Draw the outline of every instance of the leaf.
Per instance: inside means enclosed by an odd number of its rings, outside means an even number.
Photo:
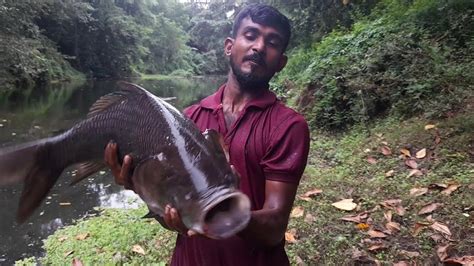
[[[396,211],[399,216],[403,216],[405,214],[405,210],[403,206],[401,204],[401,200],[399,199],[392,199],[390,200],[386,200],[380,203],[380,204],[386,208],[391,209]]]
[[[404,155],[408,157],[411,157],[411,154],[409,150],[404,148],[399,150],[401,151],[400,152]]]
[[[363,212],[356,215],[347,215],[339,219],[346,221],[358,223],[362,223],[368,216],[368,212]]]
[[[434,222],[430,227],[435,230],[441,233],[446,235],[451,236],[451,233],[449,229],[446,225],[439,222]]]
[[[436,125],[430,124],[426,124],[428,125],[425,125],[424,129],[427,130],[431,129],[436,128]]]
[[[312,215],[308,213],[307,213],[304,219],[305,222],[310,223],[314,223],[312,222],[316,221],[316,218]]]
[[[436,203],[431,203],[426,205],[418,212],[418,215],[422,215],[427,214],[432,212],[444,204]]]
[[[400,231],[400,224],[395,222],[388,222],[385,226],[387,229],[388,230],[393,233],[396,232]]]
[[[79,260],[80,259],[74,258],[72,262],[72,266],[83,266],[83,263]]]
[[[461,257],[455,257],[446,259],[442,262],[448,263],[455,264],[467,265],[471,266],[474,265],[474,256],[465,256]]]
[[[366,233],[372,238],[384,238],[388,236],[382,232],[374,230],[370,230]]]
[[[381,243],[373,245],[368,248],[369,251],[375,251],[383,249],[386,249],[387,248],[385,244]]]
[[[449,187],[448,186],[448,185],[440,183],[435,183],[431,184],[427,187],[430,189],[434,189],[443,190]]]
[[[408,177],[415,176],[422,176],[423,174],[423,172],[417,169],[412,169],[409,173],[407,177],[410,178]]]
[[[132,250],[134,252],[142,255],[146,255],[145,251],[141,246],[137,244],[138,245],[133,245]]]
[[[444,245],[438,246],[437,251],[436,251],[439,258],[442,262],[446,259],[448,258],[448,254],[447,253],[448,249],[450,246],[451,245],[448,244]]]
[[[285,238],[286,242],[291,243],[292,243],[292,244],[297,242],[296,233],[296,229],[291,229],[286,232],[285,233]]]
[[[388,156],[392,154],[392,153],[391,149],[387,146],[382,146],[381,149],[381,153],[386,156]]]
[[[424,148],[420,150],[416,153],[416,158],[421,159],[426,157],[426,148]]]
[[[411,251],[401,250],[400,251],[399,253],[404,256],[410,258],[412,258],[420,256],[420,253],[415,251]]]
[[[450,184],[447,188],[441,191],[441,194],[446,195],[450,195],[453,191],[457,190],[460,186],[459,184]]]
[[[386,222],[391,222],[392,220],[392,213],[391,211],[387,211],[385,212],[384,213],[384,218],[388,221]]]
[[[417,197],[422,195],[428,192],[428,188],[414,188],[410,189],[410,196],[412,196]]]
[[[353,202],[353,199],[344,199],[342,200],[331,204],[331,205],[339,209],[349,211],[354,210],[357,206],[357,204]]]
[[[304,214],[304,208],[301,206],[296,206],[296,208],[295,206],[291,212],[290,217],[294,218],[298,218],[303,216]]]
[[[78,234],[76,237],[77,240],[84,240],[90,236],[90,234],[88,233],[81,233],[83,234]]]
[[[395,263],[391,266],[410,266],[410,264],[408,262],[404,261],[400,261]]]
[[[59,242],[61,243],[68,239],[68,237],[66,236],[60,236],[58,239]]]
[[[362,230],[367,230],[370,226],[366,223],[358,223],[356,226],[357,229]]]
[[[67,251],[63,253],[63,256],[66,257],[74,253],[74,250],[69,250],[71,251]]]
[[[413,169],[417,169],[418,167],[418,165],[416,161],[412,159],[409,159],[405,161],[405,165],[406,165],[411,168]]]
[[[395,171],[393,170],[389,170],[389,171],[385,173],[385,177],[392,177],[394,175]]]
[[[322,193],[323,191],[320,189],[314,189],[309,191],[305,192],[307,193],[302,194],[307,197],[311,197]]]
[[[367,158],[367,162],[371,164],[376,164],[377,162],[378,161],[374,158],[370,156]]]
[[[69,202],[60,202],[59,205],[62,206],[69,206],[72,204]]]
[[[416,236],[423,230],[428,227],[431,223],[425,224],[427,223],[421,222],[416,222],[413,231],[413,235]]]

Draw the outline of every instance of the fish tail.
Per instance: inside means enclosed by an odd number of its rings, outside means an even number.
[[[0,185],[5,185],[19,183],[23,182],[24,185],[17,214],[17,221],[20,223],[24,222],[40,204],[54,184],[62,172],[64,168],[57,165],[59,161],[52,158],[51,149],[52,145],[45,140],[40,140],[9,148],[0,151]]]

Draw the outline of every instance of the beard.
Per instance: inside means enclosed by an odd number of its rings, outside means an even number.
[[[270,80],[273,76],[259,76],[252,72],[246,73],[242,72],[240,68],[237,66],[232,58],[231,57],[229,61],[231,69],[237,80],[242,90],[251,92],[255,92],[255,90],[260,89],[267,88]]]

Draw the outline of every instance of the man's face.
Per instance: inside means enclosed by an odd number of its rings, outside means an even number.
[[[275,73],[280,71],[286,64],[287,58],[283,53],[285,42],[283,35],[273,27],[261,25],[252,21],[250,17],[246,17],[242,22],[237,32],[235,39],[227,38],[225,42],[225,53],[229,56],[231,69],[233,73],[241,84],[250,88],[263,86],[267,85],[269,81]]]

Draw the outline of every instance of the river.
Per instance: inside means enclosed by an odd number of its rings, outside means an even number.
[[[98,173],[74,186],[68,186],[72,175],[70,171],[65,171],[51,191],[46,199],[29,219],[25,223],[20,225],[15,222],[15,215],[21,192],[21,186],[0,187],[0,207],[2,211],[0,222],[0,265],[9,265],[22,258],[33,256],[42,256],[44,252],[42,248],[43,240],[53,233],[59,228],[71,224],[76,220],[84,217],[96,215],[95,207],[130,208],[137,207],[140,201],[133,192],[124,190],[113,182],[113,179],[108,171]],[[52,84],[44,88],[28,91],[0,92],[0,146],[3,147],[50,136],[67,129],[85,117],[90,106],[101,96],[116,90],[116,81],[95,81],[87,81],[85,84],[61,83]],[[199,100],[215,91],[224,78],[220,77],[206,77],[204,78],[179,78],[159,80],[134,80],[134,82],[141,85],[156,95],[162,97],[176,97],[171,103],[180,109]]]

